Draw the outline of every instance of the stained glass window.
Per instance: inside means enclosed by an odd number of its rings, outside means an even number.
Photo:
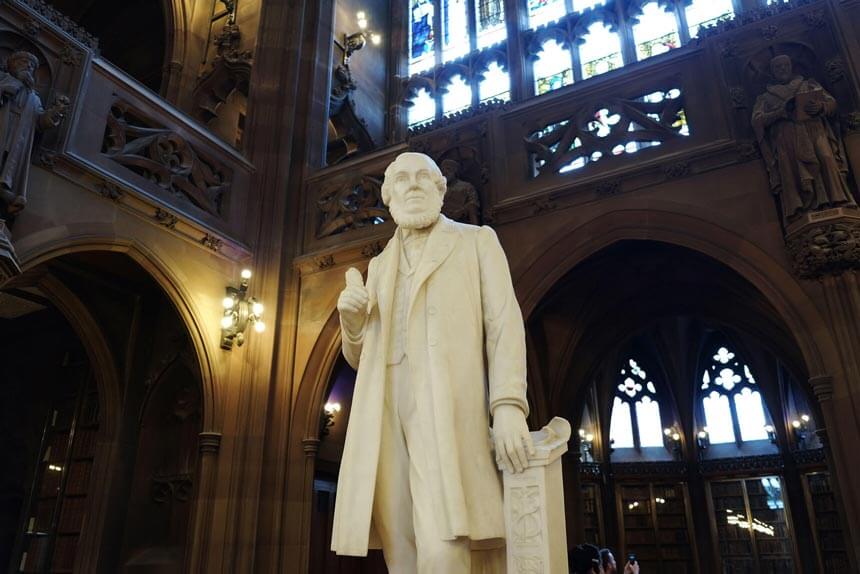
[[[463,33],[468,31],[467,0],[443,0],[442,22],[443,40],[442,58],[443,62],[454,60],[470,52],[470,39],[468,33]]]
[[[686,9],[686,17],[690,38],[697,37],[700,27],[712,25],[723,19],[732,17],[734,13],[732,0],[694,0]]]
[[[528,0],[528,18],[530,28],[536,28],[559,19],[564,16],[567,12],[565,0]]]
[[[475,0],[476,13],[477,33],[477,48],[481,49],[498,43],[502,41],[506,38],[506,33],[503,0]]]
[[[582,78],[586,79],[624,66],[621,51],[621,43],[618,34],[611,31],[610,27],[600,23],[594,23],[589,27],[587,35],[583,38],[583,42],[579,47],[579,53],[582,70]]]
[[[510,100],[510,83],[509,74],[501,67],[496,62],[492,62],[488,68],[479,84],[479,97],[481,102],[486,102],[495,99],[506,101]]]
[[[637,22],[633,27],[633,35],[636,46],[637,60],[643,60],[663,53],[680,46],[680,40],[676,16],[672,7],[668,10],[659,5],[656,0],[643,6],[641,14],[636,17]]]
[[[574,11],[581,12],[587,9],[595,7],[604,5],[606,0],[573,0],[572,6]]]
[[[535,91],[539,95],[573,83],[572,65],[570,53],[567,48],[553,40],[548,40],[543,44],[542,49],[534,65]]]
[[[701,392],[705,426],[711,444],[741,443],[747,441],[759,441],[768,439],[768,418],[758,386],[750,368],[739,359],[736,353],[724,345],[719,345],[713,350],[702,376],[700,388]]]
[[[434,9],[434,0],[411,0],[410,25],[410,53],[409,72],[412,74],[429,69],[435,64],[434,47],[435,40],[433,27]]]

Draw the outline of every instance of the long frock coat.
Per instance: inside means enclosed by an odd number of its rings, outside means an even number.
[[[407,315],[406,341],[410,378],[407,384],[414,385],[422,442],[436,459],[442,494],[440,516],[444,516],[440,538],[468,537],[475,549],[498,547],[505,537],[501,483],[491,450],[489,415],[499,404],[514,404],[527,414],[525,333],[521,311],[516,299],[505,254],[492,228],[460,224],[440,215],[427,240],[413,280]],[[380,255],[370,261],[366,286],[369,292],[368,317],[362,334],[352,338],[343,330],[343,352],[349,364],[358,371],[338,483],[331,549],[341,555],[366,556],[368,548],[379,548],[378,540],[371,533],[373,499],[386,493],[375,491],[386,383],[388,338],[391,331],[392,304],[401,248],[397,232]]]

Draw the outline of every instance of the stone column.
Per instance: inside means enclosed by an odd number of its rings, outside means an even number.
[[[503,473],[507,550],[507,572],[511,574],[550,574],[568,572],[567,546],[561,456],[567,451],[571,430],[567,420],[555,416],[542,430],[531,433],[536,452],[529,460],[528,468],[520,474]]]
[[[192,534],[189,538],[188,561],[189,572],[202,572],[207,570],[206,561],[206,553],[210,535],[211,517],[217,474],[217,457],[220,449],[222,434],[217,432],[200,432],[199,437],[199,445],[200,459],[198,465],[198,477],[197,494],[194,508]]]

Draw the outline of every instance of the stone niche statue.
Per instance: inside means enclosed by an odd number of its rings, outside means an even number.
[[[345,288],[338,299],[344,357],[358,372],[338,484],[331,548],[340,555],[365,556],[369,547],[382,549],[390,573],[455,574],[505,571],[503,493],[499,467],[518,477],[536,451],[527,426],[525,329],[504,253],[493,229],[454,222],[440,214],[447,182],[433,160],[420,153],[402,153],[386,170],[381,195],[398,227],[383,252],[370,262],[366,285],[357,269],[348,269]]]
[[[441,162],[440,168],[447,182],[447,189],[442,210],[444,215],[452,220],[476,225],[480,225],[480,201],[474,185],[459,178],[460,165],[456,160],[446,159]]]
[[[771,71],[776,83],[768,86],[765,92],[758,96],[752,115],[752,123],[769,172],[772,191],[780,197],[784,225],[788,225],[802,214],[840,206],[857,207],[847,181],[848,165],[843,144],[839,134],[830,121],[837,112],[837,101],[817,81],[794,74],[791,58],[782,54],[773,58],[770,63]]]
[[[9,56],[6,63],[6,71],[0,73],[0,201],[3,219],[13,216],[26,206],[26,199],[30,158],[36,129],[44,130],[59,125],[68,106],[68,98],[59,98],[49,109],[44,109],[40,98],[35,89],[35,72],[38,66],[38,58],[30,52],[18,51]]]

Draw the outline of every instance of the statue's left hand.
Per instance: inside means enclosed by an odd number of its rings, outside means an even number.
[[[823,104],[819,101],[812,100],[805,103],[804,110],[808,115],[813,116],[817,115],[822,112]]]
[[[512,473],[521,473],[528,465],[528,456],[535,453],[533,442],[529,433],[525,415],[521,409],[515,405],[501,404],[496,407],[493,416],[493,435],[495,447],[495,454],[497,466]]]

